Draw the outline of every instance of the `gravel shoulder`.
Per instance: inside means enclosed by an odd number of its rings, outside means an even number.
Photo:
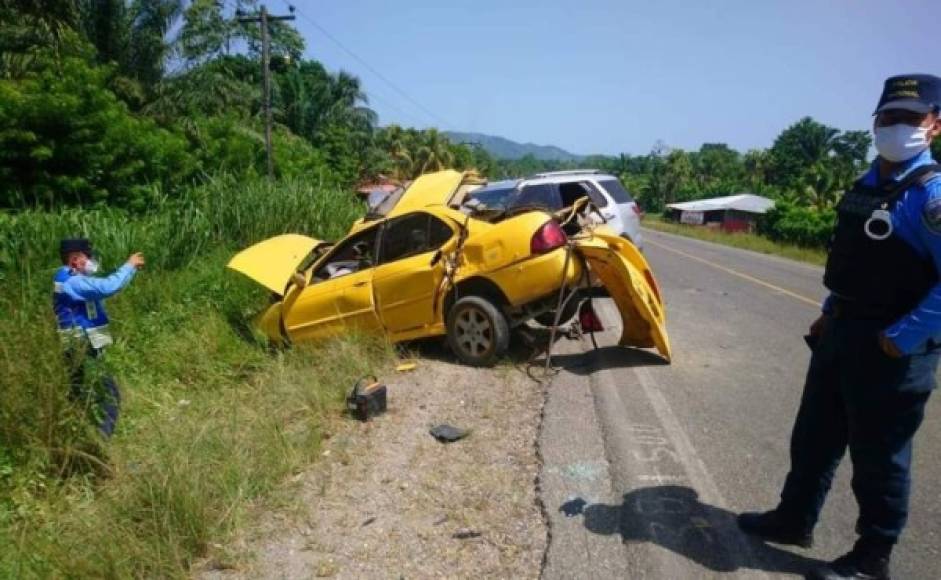
[[[323,460],[298,478],[298,500],[290,502],[294,509],[269,513],[224,551],[236,554],[236,567],[222,570],[209,561],[197,575],[203,578],[385,578],[470,577],[538,578],[547,544],[547,528],[535,490],[540,467],[536,444],[544,397],[542,387],[510,364],[491,369],[477,369],[456,365],[443,356],[420,359],[417,370],[380,378],[389,387],[389,412],[366,424],[348,421],[326,445]],[[472,430],[467,439],[442,445],[428,434],[429,428],[443,422]]]

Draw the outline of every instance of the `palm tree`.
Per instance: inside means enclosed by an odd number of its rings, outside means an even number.
[[[379,132],[377,139],[378,146],[384,150],[392,160],[393,166],[393,177],[398,180],[410,179],[415,171],[414,144],[409,133],[397,125],[390,125]]]
[[[452,166],[454,162],[454,155],[450,148],[450,143],[448,139],[436,129],[432,128],[424,131],[421,141],[416,154],[421,173],[432,171],[438,171]]]
[[[767,176],[770,164],[770,156],[766,150],[759,150],[755,149],[747,152],[743,157],[742,161],[745,173],[745,180],[750,190],[754,192],[761,192],[767,183]]]

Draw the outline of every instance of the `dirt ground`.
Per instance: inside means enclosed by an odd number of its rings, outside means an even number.
[[[266,513],[261,524],[225,550],[239,555],[235,569],[219,570],[209,561],[199,576],[212,579],[333,577],[338,578],[538,578],[547,541],[547,527],[537,500],[536,484],[539,468],[536,446],[543,398],[542,387],[510,364],[491,369],[476,369],[457,365],[446,355],[418,359],[418,369],[380,378],[389,388],[389,412],[365,425],[350,421],[326,444],[323,461],[301,476],[299,508],[283,513]],[[428,429],[441,422],[472,430],[467,438],[451,444],[438,443]]]

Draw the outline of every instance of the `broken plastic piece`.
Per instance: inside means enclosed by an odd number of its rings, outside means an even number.
[[[416,363],[402,363],[396,367],[396,372],[406,372],[411,371],[418,367]]]
[[[464,438],[469,434],[469,430],[459,428],[446,424],[441,424],[430,429],[429,433],[440,442],[447,443],[457,441]]]

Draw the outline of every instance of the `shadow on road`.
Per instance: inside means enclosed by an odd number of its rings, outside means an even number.
[[[622,505],[589,504],[581,499],[570,500],[558,508],[568,517],[583,516],[585,527],[591,532],[602,535],[620,534],[625,543],[649,542],[667,549],[710,570],[718,572],[733,572],[740,569],[755,569],[773,573],[802,574],[820,562],[741,534],[735,520],[737,514],[700,502],[696,491],[686,486],[666,485],[638,489],[624,494]]]
[[[637,367],[644,366],[662,366],[670,363],[655,353],[629,347],[615,346],[605,346],[597,349],[590,350],[583,353],[552,355],[552,365],[561,367],[571,373],[583,376],[590,375],[598,370]]]
[[[513,365],[521,365],[533,362],[535,358],[543,353],[549,342],[550,334],[548,329],[527,327],[514,329],[511,335],[509,347],[501,363]],[[461,364],[451,351],[444,336],[414,340],[398,345],[401,356],[405,357],[416,356],[423,358],[457,365]],[[556,337],[556,342],[565,338],[561,335]]]

